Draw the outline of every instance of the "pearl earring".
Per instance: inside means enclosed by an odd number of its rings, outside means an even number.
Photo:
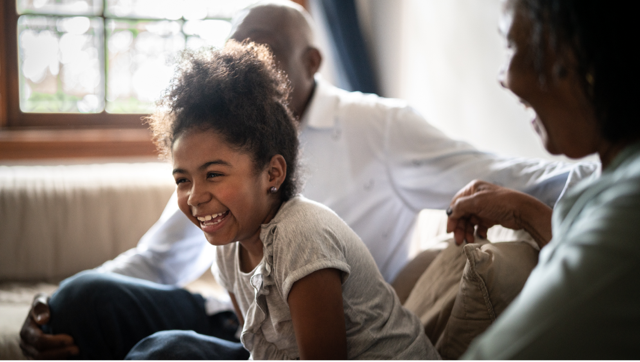
[[[269,189],[269,193],[273,194],[277,193],[278,190],[277,187],[274,186]]]

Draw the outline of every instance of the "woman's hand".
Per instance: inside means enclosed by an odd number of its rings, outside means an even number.
[[[551,219],[552,209],[533,197],[523,193],[482,181],[474,180],[457,193],[454,197],[447,212],[449,216],[447,224],[447,232],[453,232],[456,244],[461,245],[463,241],[474,242],[474,230],[477,225],[477,234],[483,238],[487,238],[487,230],[494,225],[500,225],[507,228],[516,230],[523,229],[531,234],[541,248],[551,240]]]
[[[74,344],[74,340],[70,335],[64,334],[50,335],[43,332],[41,327],[49,322],[50,316],[50,310],[47,297],[42,294],[37,294],[33,300],[31,309],[28,314],[20,332],[21,341],[20,346],[25,357],[32,359],[69,359],[79,353],[78,347]]]

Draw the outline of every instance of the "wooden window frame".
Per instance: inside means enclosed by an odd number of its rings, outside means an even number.
[[[3,50],[5,54],[4,59],[7,70],[6,74],[7,78],[4,83],[6,88],[6,98],[6,113],[5,120],[2,125],[9,128],[45,127],[52,129],[65,129],[77,127],[82,128],[146,128],[141,119],[146,114],[111,114],[104,111],[97,113],[49,113],[21,112],[19,104],[19,81],[18,76],[19,72],[17,52],[18,47],[17,40],[17,24],[19,16],[16,10],[16,0],[4,0],[4,27],[2,37],[6,42]]]
[[[110,114],[104,111],[96,114],[44,113],[26,113],[21,111],[19,105],[19,91],[17,45],[17,27],[18,15],[16,9],[16,0],[2,0],[0,7],[0,18],[2,22],[0,29],[0,37],[3,41],[0,47],[0,162],[8,160],[65,158],[84,158],[157,156],[156,150],[151,141],[151,135],[142,121],[143,114]],[[291,0],[306,8],[306,0]]]

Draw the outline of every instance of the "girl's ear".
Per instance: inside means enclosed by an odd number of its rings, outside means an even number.
[[[269,187],[276,187],[276,189],[279,189],[281,185],[285,180],[287,172],[287,166],[286,161],[282,155],[278,154],[272,157],[269,164],[268,169],[268,179]]]

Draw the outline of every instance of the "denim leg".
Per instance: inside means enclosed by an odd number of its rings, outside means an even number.
[[[180,288],[162,285],[138,279],[111,273],[100,273],[89,271],[80,273],[62,282],[59,288],[50,299],[51,316],[50,323],[44,328],[47,333],[63,333],[70,334],[80,349],[79,359],[123,359],[134,345],[144,338],[158,331],[171,330],[191,330],[200,334],[232,339],[236,331],[237,323],[233,314],[229,312],[211,316],[206,315],[203,297]]]
[[[172,359],[181,360],[247,360],[249,357],[249,352],[243,348],[242,343],[228,341],[214,337],[198,334],[192,331],[185,331],[176,330],[158,332],[142,340],[132,348],[125,359],[132,360],[168,360]]]

